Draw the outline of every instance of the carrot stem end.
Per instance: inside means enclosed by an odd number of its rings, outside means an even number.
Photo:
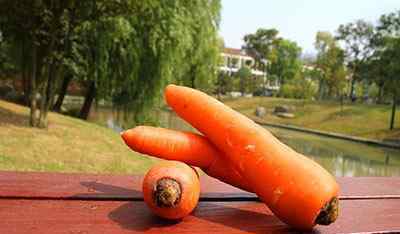
[[[182,193],[180,184],[175,180],[171,178],[162,178],[157,181],[157,182],[155,187],[153,191],[153,197],[157,206],[162,207],[172,207],[176,206],[179,202],[181,198]]]
[[[337,197],[333,197],[329,202],[327,202],[321,210],[316,219],[315,223],[317,224],[324,225],[328,225],[332,223],[337,219],[339,211],[339,201]]]

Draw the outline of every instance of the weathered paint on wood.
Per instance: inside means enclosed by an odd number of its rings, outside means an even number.
[[[47,173],[42,173],[4,172],[0,172],[0,198],[10,198],[63,199],[98,199],[111,200],[115,199],[126,200],[142,200],[141,186],[142,176],[117,176],[95,175],[73,174]],[[337,179],[341,188],[341,199],[369,199],[392,198],[400,198],[400,177],[340,177]],[[255,195],[230,186],[208,176],[201,176],[202,194],[202,200],[255,200]]]
[[[92,233],[173,233],[297,233],[281,222],[261,203],[257,202],[201,202],[193,214],[185,218],[180,222],[165,221],[153,215],[143,202],[135,201],[86,201],[54,200],[17,200],[1,199],[0,204],[0,233],[14,234],[19,233],[69,233],[73,234]],[[340,218],[331,226],[318,226],[312,233],[333,233],[386,232],[400,231],[400,199],[391,199],[375,200],[350,200],[342,201]]]

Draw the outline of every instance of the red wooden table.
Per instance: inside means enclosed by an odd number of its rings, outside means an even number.
[[[216,233],[298,233],[278,220],[254,195],[232,187],[205,176],[201,177],[202,185],[201,201],[193,213],[179,222],[165,221],[153,215],[143,202],[141,191],[141,176],[115,176],[93,175],[46,173],[30,173],[0,172],[0,234],[25,233],[67,233],[71,234],[100,233]],[[341,186],[340,207],[340,215],[337,221],[329,226],[317,226],[311,233],[400,233],[400,178],[381,177],[347,178],[337,178]]]

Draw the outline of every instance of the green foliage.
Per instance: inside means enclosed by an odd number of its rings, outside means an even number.
[[[351,72],[351,78],[352,80],[349,95],[350,99],[354,93],[354,87],[355,83],[363,79],[362,65],[374,51],[373,40],[374,42],[374,28],[372,24],[363,20],[357,20],[357,21],[349,23],[345,25],[340,25],[337,31],[336,39],[344,43],[345,47],[345,55],[348,62],[348,67]]]
[[[285,39],[281,39],[276,41],[275,45],[273,48],[269,57],[268,74],[277,77],[277,78],[281,85],[283,85],[290,80],[294,78],[297,73],[300,72],[302,66],[300,58],[301,53],[301,49],[296,43]]]
[[[319,82],[319,98],[334,97],[338,97],[343,95],[346,75],[346,69],[344,63],[344,51],[340,48],[335,40],[332,35],[328,32],[318,32],[316,36],[315,48],[316,48],[318,52],[317,57],[315,64],[315,69],[318,73],[314,74]]]
[[[254,87],[252,87],[253,82],[251,82],[255,79],[252,76],[251,69],[246,66],[242,66],[238,71],[236,75],[239,80],[239,90],[242,94],[247,93],[254,91]]]
[[[269,58],[272,48],[278,39],[278,30],[274,29],[275,28],[269,29],[260,28],[253,34],[249,34],[245,35],[244,40],[245,44],[243,47],[246,51],[246,52],[254,57],[256,61],[255,66],[256,69],[264,71],[266,65],[263,61]]]
[[[171,67],[171,72],[176,73],[171,76],[176,78],[169,81],[174,81],[180,84],[203,90],[207,92],[212,92],[217,78],[217,71],[220,58],[221,40],[218,36],[218,29],[220,18],[220,14],[221,4],[219,0],[196,0],[194,1],[180,1],[178,6],[181,10],[177,13],[181,13],[179,21],[180,25],[174,27],[176,31],[176,42],[173,46],[178,47],[178,54],[175,54],[173,59],[175,60]]]
[[[367,94],[368,92],[368,97],[375,99],[379,98],[379,87],[374,83],[372,83],[368,88]]]
[[[229,92],[236,91],[237,83],[235,77],[233,77],[228,74],[223,72],[219,72],[218,75],[218,76],[215,86],[216,84],[217,91],[216,89],[217,94],[225,94]]]
[[[220,42],[217,36],[221,5],[219,0],[171,1],[135,0],[121,1],[117,0],[71,1],[0,1],[0,31],[6,35],[8,43],[15,41],[25,46],[28,55],[36,47],[39,52],[36,61],[39,71],[37,82],[42,94],[50,94],[49,99],[54,96],[58,77],[46,78],[52,69],[61,74],[70,74],[84,84],[94,83],[96,100],[102,99],[114,101],[115,107],[125,111],[128,118],[134,119],[135,123],[147,119],[146,114],[158,102],[165,84],[172,82],[191,86],[212,92],[217,72]],[[33,64],[27,64],[26,71]]]
[[[12,49],[10,44],[1,40],[1,31],[0,33],[0,78],[6,78],[10,75],[14,73],[15,73],[16,67],[14,62],[13,61],[12,56],[10,56],[11,49]]]
[[[284,84],[281,88],[280,95],[283,97],[287,98],[306,99],[311,99],[315,96],[317,89],[316,85],[315,84],[311,79],[306,77],[303,73],[298,73],[293,79]]]
[[[340,25],[337,31],[336,39],[345,43],[346,55],[350,61],[356,64],[353,64],[356,66],[365,59],[370,56],[373,51],[372,45],[374,34],[374,28],[372,24],[363,20],[357,20],[357,21],[349,23],[345,25]]]

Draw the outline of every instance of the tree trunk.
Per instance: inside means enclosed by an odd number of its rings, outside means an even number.
[[[340,96],[340,112],[342,116],[343,112],[343,106],[344,102],[343,104],[344,100],[343,95],[342,93]]]
[[[39,129],[40,128],[47,128],[47,113],[45,113],[45,107],[47,102],[48,96],[49,82],[53,67],[53,64],[51,64],[46,66],[48,66],[47,72],[48,78],[43,81],[42,86],[43,84],[43,89],[41,94],[40,105],[39,126],[38,124]]]
[[[381,84],[379,86],[378,94],[377,103],[380,104],[383,102],[383,88],[384,86],[385,85]]]
[[[55,104],[53,107],[53,111],[60,112],[65,96],[66,95],[69,84],[72,79],[72,75],[68,72],[66,76],[64,76],[63,82],[60,91],[59,95]],[[67,56],[71,54],[72,48],[71,43],[72,37],[71,39],[72,30],[75,25],[75,8],[73,8],[73,9],[70,13],[70,26],[68,30],[66,38],[67,38],[65,46],[65,53]]]
[[[83,105],[80,111],[79,118],[86,120],[88,118],[93,101],[96,95],[96,86],[95,81],[90,81],[90,83],[87,92],[85,96],[85,100]]]
[[[31,87],[30,96],[30,126],[35,127],[37,126],[37,118],[36,114],[37,110],[37,98],[36,100],[37,92],[36,82],[37,76],[37,50],[37,46],[33,44],[32,51],[32,67],[30,81],[30,89]]]
[[[195,89],[195,75],[193,74],[191,74],[191,88]]]
[[[397,92],[394,92],[393,95],[392,111],[391,114],[390,129],[391,130],[395,129],[394,128],[395,115],[396,111],[396,106],[397,96]]]
[[[63,81],[58,97],[56,102],[54,106],[53,107],[53,111],[60,112],[63,101],[67,92],[68,87],[71,80],[72,80],[72,76],[68,73],[64,78]]]
[[[325,83],[323,79],[321,78],[320,77],[318,88],[318,98],[319,100],[323,100],[325,96]]]
[[[28,106],[30,105],[30,85],[28,77],[27,60],[27,55],[26,44],[25,39],[22,39],[21,52],[21,68],[22,80],[21,78],[22,83],[22,87],[24,95],[24,104]]]
[[[351,81],[350,94],[349,92],[349,97],[352,103],[353,101],[354,103],[355,99],[353,96],[354,90],[355,81],[354,74]]]
[[[54,88],[57,66],[57,64],[54,60],[48,67],[48,77],[44,84],[44,90],[42,94],[40,110],[39,125],[40,128],[47,128],[48,124],[47,116],[48,114],[49,108],[52,103],[54,94]]]

